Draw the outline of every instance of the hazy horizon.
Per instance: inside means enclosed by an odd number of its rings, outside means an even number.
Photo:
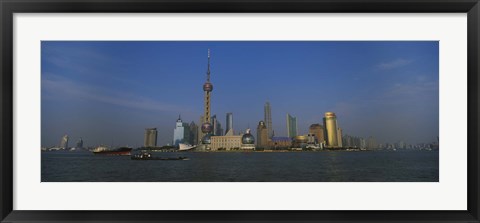
[[[286,136],[286,113],[297,118],[299,134],[307,134],[310,124],[321,123],[325,112],[336,112],[339,127],[345,135],[364,137],[374,136],[378,143],[393,143],[401,140],[410,144],[435,142],[439,134],[439,68],[438,41],[42,41],[41,48],[41,132],[42,146],[58,146],[62,135],[69,134],[71,147],[81,137],[87,147],[103,144],[142,146],[145,128],[158,128],[158,145],[171,144],[176,120],[180,114],[183,121],[189,123],[193,121],[198,125],[200,117],[203,113],[203,86],[206,77],[207,61],[207,49],[211,49],[211,82],[213,86],[211,106],[211,114],[216,115],[225,130],[226,112],[233,112],[233,126],[236,134],[250,127],[255,137],[258,122],[264,119],[264,105],[267,100],[271,104],[273,128],[276,136]]]

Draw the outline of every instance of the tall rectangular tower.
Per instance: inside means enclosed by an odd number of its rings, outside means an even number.
[[[229,134],[233,135],[233,132],[230,131],[233,131],[233,113],[229,112],[230,113],[226,113],[226,126],[225,135]]]
[[[296,136],[297,136],[298,129],[297,125],[297,121],[296,117],[294,117],[287,113],[287,129],[288,137],[292,138]]]
[[[273,129],[272,124],[271,111],[271,107],[269,102],[266,102],[264,108],[264,116],[265,124],[267,129],[268,137],[269,138],[273,137]]]
[[[156,147],[157,145],[157,129],[155,128],[146,128],[145,131],[144,143],[144,147]]]
[[[326,130],[326,134],[327,144],[329,147],[339,147],[338,139],[337,118],[334,112],[326,112],[325,114],[324,121],[324,125]]]

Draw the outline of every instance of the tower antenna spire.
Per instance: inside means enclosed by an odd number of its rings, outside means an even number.
[[[208,59],[207,74],[207,82],[211,81],[210,80],[210,49],[208,49]]]

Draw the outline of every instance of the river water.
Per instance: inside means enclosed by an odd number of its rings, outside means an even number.
[[[41,159],[41,182],[439,182],[439,151],[366,151],[358,152],[336,151],[306,152],[209,152],[153,153],[154,156],[169,157],[187,156],[189,160],[185,161],[131,160],[129,156],[109,156],[95,155],[89,152],[61,152],[42,152]]]

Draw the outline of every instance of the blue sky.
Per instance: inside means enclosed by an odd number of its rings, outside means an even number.
[[[216,114],[224,128],[226,112],[233,112],[235,131],[243,131],[249,127],[255,132],[256,125],[263,119],[263,108],[266,101],[271,103],[273,127],[277,136],[286,136],[286,113],[296,116],[300,135],[307,133],[309,124],[320,123],[325,112],[330,111],[337,113],[338,124],[345,134],[364,137],[373,136],[381,143],[403,140],[409,143],[435,142],[439,129],[439,69],[438,41],[362,41],[358,42],[326,41],[211,41],[172,42],[168,41],[43,41],[41,45],[41,97],[42,107],[41,122],[42,146],[58,145],[63,134],[68,134],[72,143],[82,136],[86,145],[108,144],[138,146],[143,145],[144,128],[157,127],[159,132],[158,140],[160,144],[171,143],[176,119],[180,113],[184,122],[198,122],[203,112],[203,93],[202,86],[206,79],[207,49],[211,49],[211,81],[215,87],[212,93],[212,114]]]

